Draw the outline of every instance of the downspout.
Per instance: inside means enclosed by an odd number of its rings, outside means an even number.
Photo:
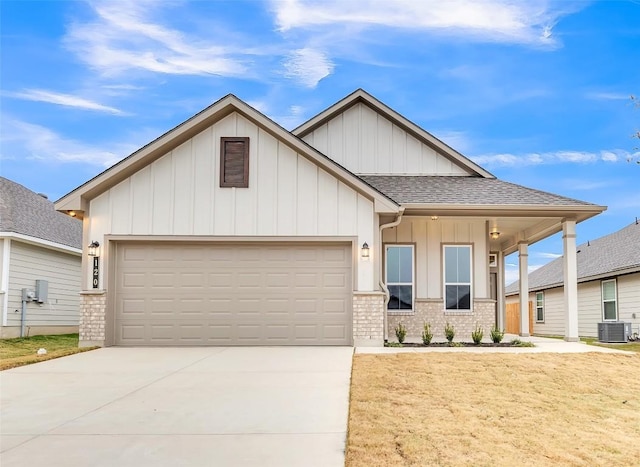
[[[405,208],[401,207],[394,221],[386,224],[380,225],[379,230],[379,259],[380,257],[379,266],[379,285],[384,293],[385,295],[384,310],[383,314],[384,318],[383,324],[384,328],[383,336],[385,343],[388,339],[387,310],[387,306],[390,300],[390,294],[387,286],[385,282],[384,272],[382,266],[383,250],[383,230],[394,227],[400,224]]]

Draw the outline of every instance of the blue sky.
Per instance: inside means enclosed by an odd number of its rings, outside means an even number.
[[[585,242],[621,228],[640,216],[640,166],[626,161],[640,143],[630,137],[640,126],[640,109],[634,109],[628,96],[640,93],[640,1],[575,1],[452,0],[322,1],[292,0],[274,1],[22,1],[0,0],[1,16],[1,121],[0,174],[56,199],[228,93],[234,93],[290,130],[360,86],[504,180],[608,206],[607,212],[578,226],[578,242]],[[558,235],[530,247],[530,267],[537,268],[562,252],[562,240]],[[516,266],[509,266],[508,280],[516,278]]]

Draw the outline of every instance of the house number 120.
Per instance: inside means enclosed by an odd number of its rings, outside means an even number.
[[[93,256],[93,276],[92,280],[93,288],[96,289],[99,287],[99,257],[95,256],[94,258]]]

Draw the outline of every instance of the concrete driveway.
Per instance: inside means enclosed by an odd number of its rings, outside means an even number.
[[[3,467],[22,466],[289,466],[343,466],[344,461],[350,377],[353,348],[336,347],[178,348],[116,348],[112,347],[0,372],[0,420],[1,426],[0,463]]]

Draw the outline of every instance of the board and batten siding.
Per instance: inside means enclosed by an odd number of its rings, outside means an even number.
[[[77,326],[79,322],[79,310],[81,283],[81,258],[80,254],[66,253],[21,242],[11,241],[10,258],[9,295],[7,315],[8,321],[7,326],[20,326],[21,317],[22,297],[21,292],[23,288],[35,289],[36,279],[48,280],[48,300],[42,304],[31,302],[27,303],[27,326]]]
[[[383,244],[402,243],[415,244],[416,274],[415,280],[416,292],[416,298],[442,298],[443,294],[442,276],[443,272],[442,259],[442,244],[472,244],[473,248],[473,292],[474,298],[490,298],[488,260],[489,254],[485,221],[443,220],[433,220],[423,217],[405,217],[397,227],[390,228],[383,231]]]
[[[372,246],[377,230],[373,201],[361,195],[240,114],[232,113],[117,185],[92,200],[90,204],[90,239],[102,242],[104,234],[123,235],[272,236],[357,236],[359,245],[365,242]],[[249,188],[221,188],[219,183],[220,169],[220,137],[246,136],[250,138],[249,169]],[[358,269],[358,290],[374,290],[373,263],[360,262]]]
[[[409,174],[448,175],[464,176],[470,174],[462,168],[383,116],[365,104],[357,103],[302,138],[306,142],[354,173],[361,174]]]

